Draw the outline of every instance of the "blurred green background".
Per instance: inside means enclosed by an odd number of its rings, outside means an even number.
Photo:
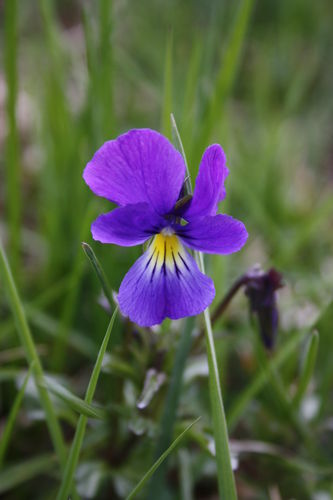
[[[175,116],[194,180],[204,148],[217,141],[226,152],[230,175],[226,183],[227,197],[220,210],[244,221],[250,235],[247,245],[236,255],[206,258],[207,273],[213,277],[217,292],[213,310],[236,278],[258,262],[265,269],[273,266],[284,275],[285,285],[279,296],[280,326],[275,350],[260,360],[256,332],[249,321],[247,300],[241,292],[214,329],[235,467],[238,494],[241,499],[333,499],[332,377],[333,205],[333,98],[332,30],[333,8],[332,1],[288,0],[186,1],[163,0],[34,1],[6,0],[0,3],[0,232],[45,371],[81,398],[84,394],[96,354],[107,327],[108,314],[100,304],[101,287],[80,245],[85,240],[93,246],[114,291],[142,249],[101,245],[91,240],[90,224],[97,215],[110,209],[109,203],[92,195],[82,179],[82,170],[96,149],[105,141],[129,129],[145,127],[156,129],[171,137],[170,112]],[[124,498],[153,462],[155,445],[178,342],[184,327],[182,322],[165,322],[157,332],[141,331],[118,317],[95,399],[108,410],[108,418],[90,421],[77,474],[77,488],[82,498]],[[203,416],[179,450],[170,456],[164,486],[155,498],[217,499],[216,467],[211,448],[212,437],[204,340],[196,337],[188,357],[175,425],[175,435],[197,416]],[[55,498],[60,476],[34,386],[28,383],[0,473],[0,495],[7,499]],[[2,281],[0,285],[0,437],[27,367]],[[68,444],[72,439],[78,415],[68,402],[55,396],[54,400]],[[144,408],[137,408],[151,367],[156,379]],[[308,374],[309,347],[314,326],[319,335],[318,353]],[[300,402],[293,399],[304,379],[307,387]],[[163,384],[156,383],[159,373]]]

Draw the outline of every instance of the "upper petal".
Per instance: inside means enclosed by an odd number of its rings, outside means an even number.
[[[182,156],[166,138],[157,132],[149,129],[134,129],[113,140],[106,142],[95,154],[84,170],[83,178],[94,193],[120,205],[124,205],[145,202],[149,204],[160,214],[167,214],[174,206],[177,200],[183,183],[185,172],[185,166]]]
[[[129,205],[117,208],[110,212],[99,216],[93,223],[91,229],[93,238],[103,243],[111,243],[123,246],[134,246],[143,243],[154,234],[158,233],[166,224],[166,221],[160,216],[146,203],[138,203],[140,204]]]
[[[194,260],[184,248],[176,236],[164,236],[159,234],[145,253],[138,259],[125,276],[119,289],[118,300],[121,312],[133,321],[142,326],[150,326],[161,323],[167,317],[175,319],[200,314],[213,300],[215,293],[214,285],[211,279],[200,272]]]
[[[248,234],[244,225],[241,221],[235,219],[230,216],[219,214],[220,215],[203,217],[191,221],[186,225],[177,227],[177,234],[181,239],[185,245],[193,249],[207,253],[224,254],[232,253],[240,250],[247,240]]]
[[[192,200],[187,209],[183,212],[183,217],[188,220],[201,216],[216,215],[218,202],[225,198],[225,193],[224,182],[229,173],[226,164],[226,159],[224,151],[220,145],[214,144],[207,148],[202,158],[200,165]]]

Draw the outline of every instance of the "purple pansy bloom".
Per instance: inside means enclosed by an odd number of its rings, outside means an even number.
[[[218,202],[225,198],[224,181],[228,174],[225,155],[220,145],[213,145],[207,148],[202,158],[192,199],[179,211],[174,208],[181,195],[185,176],[185,165],[182,156],[166,138],[157,132],[149,129],[134,129],[104,144],[95,154],[84,170],[83,179],[95,194],[116,203],[119,207],[106,214],[100,215],[91,226],[93,238],[101,242],[127,246],[139,245],[154,237],[146,252],[136,261],[125,276],[120,287],[118,297],[119,306],[122,313],[141,326],[150,326],[161,323],[166,317],[176,319],[201,313],[213,300],[215,293],[213,281],[207,276],[201,273],[194,259],[185,247],[207,253],[227,254],[238,251],[244,244],[247,238],[247,233],[243,223],[227,215],[216,215]]]

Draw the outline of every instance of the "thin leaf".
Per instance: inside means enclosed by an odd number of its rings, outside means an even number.
[[[16,419],[22,402],[26,387],[32,372],[33,364],[32,363],[20,389],[15,399],[11,409],[4,429],[1,437],[0,444],[0,469],[1,469],[10,438],[13,431]]]
[[[247,29],[254,4],[254,0],[243,0],[240,5],[234,22],[226,50],[223,55],[219,71],[208,107],[208,113],[203,123],[203,127],[200,133],[200,140],[198,140],[194,149],[194,153],[191,158],[196,162],[207,143],[216,124],[219,123],[219,117],[223,116],[223,108],[232,88],[237,72]]]
[[[87,417],[81,414],[77,427],[63,476],[61,485],[57,496],[57,500],[67,500],[70,491],[79,457],[87,422]],[[96,361],[88,386],[85,399],[86,403],[91,404],[94,394],[101,369],[104,356],[108,343],[118,309],[116,308],[112,316],[98,354]]]
[[[194,317],[186,318],[184,330],[180,337],[176,353],[170,381],[160,424],[160,433],[156,444],[155,457],[159,457],[169,445],[172,439],[175,421],[181,393],[183,376],[186,360],[190,351],[192,340],[192,333],[195,321]],[[152,480],[149,489],[148,498],[153,500],[160,497],[165,488],[166,462],[159,470]]]
[[[201,417],[199,417],[186,428],[173,442],[169,447],[158,459],[147,472],[140,481],[137,485],[128,496],[126,500],[130,500],[136,496],[140,492],[147,482],[149,480],[156,470],[168,456],[177,446],[182,439],[189,430],[199,421]]]
[[[253,399],[258,392],[268,383],[268,379],[262,371],[254,377],[252,381],[238,397],[231,407],[227,417],[229,428],[233,428],[238,422],[245,410],[247,406]],[[270,362],[271,367],[274,371],[281,366],[293,353],[308,332],[309,331],[305,329],[300,332],[298,332],[289,339],[285,343],[281,349]],[[319,332],[322,319],[333,310],[333,302],[331,301],[320,313],[310,329],[312,331],[318,328]]]
[[[18,87],[17,60],[18,46],[18,4],[17,0],[12,0],[4,3],[4,13],[5,17],[4,30],[4,65],[6,81],[6,117],[8,125],[8,131],[6,145],[6,176],[8,192],[6,197],[7,205],[10,255],[13,267],[18,277],[19,273],[19,262],[20,240],[21,204],[22,195],[20,191],[21,183],[20,176],[19,153],[19,139],[16,115],[16,111]]]
[[[41,455],[35,458],[31,458],[27,460],[5,468],[0,473],[0,494],[5,493],[15,488],[25,482],[43,473],[45,473],[53,469],[56,464],[56,456],[49,454]]]
[[[170,32],[167,39],[167,43],[165,60],[164,75],[164,95],[163,99],[162,120],[162,131],[164,135],[171,139],[171,132],[170,115],[172,111],[172,63],[173,41],[172,33]]]
[[[308,386],[313,374],[317,357],[319,339],[319,335],[317,331],[314,331],[309,339],[308,346],[303,366],[303,368],[296,393],[294,397],[293,403],[295,407],[298,407],[302,399],[306,392]]]
[[[105,419],[105,412],[101,409],[91,404],[89,404],[82,399],[75,395],[70,391],[49,377],[45,377],[44,382],[44,386],[51,392],[67,403],[73,410],[81,414],[91,418],[101,419]]]
[[[227,418],[229,429],[233,429],[236,425],[241,417],[243,415],[248,404],[252,401],[256,394],[260,392],[269,381],[264,372],[261,371],[256,375],[240,395],[236,399],[232,405],[228,413]],[[295,351],[298,346],[303,339],[307,331],[303,331],[295,334],[286,342],[271,362],[272,367],[275,369],[279,368]]]
[[[84,269],[84,259],[82,258],[78,247],[77,251],[78,255],[73,264],[69,279],[71,285],[65,298],[62,310],[60,315],[59,328],[57,332],[53,349],[51,363],[51,368],[60,372],[62,371],[64,366],[65,366],[67,354],[66,346],[63,340],[68,338],[70,334],[70,331],[74,316],[79,297],[79,291]],[[94,206],[92,202],[86,210],[86,212],[82,218],[80,234],[80,240],[86,238],[90,231],[91,219],[94,212]]]
[[[172,112],[170,116],[172,131],[172,136],[173,142],[176,148],[179,150],[183,157],[185,163],[186,169],[186,177],[185,181],[186,193],[188,194],[192,194],[192,189],[191,178],[185,153],[182,141],[179,132],[175,118]]]
[[[111,310],[113,309],[114,305],[114,301],[112,295],[111,288],[106,275],[99,262],[92,248],[86,242],[82,242],[82,247],[85,253],[93,267],[94,270],[101,284],[104,293],[109,303]]]
[[[181,485],[182,499],[185,500],[193,500],[192,490],[193,488],[193,482],[191,473],[190,452],[185,449],[180,449],[178,455],[179,457]]]
[[[44,377],[43,370],[27,321],[24,309],[18,294],[16,287],[5,253],[0,240],[0,271],[3,277],[3,281],[8,293],[10,303],[22,346],[24,347],[27,359],[30,365],[33,363],[33,373],[36,384],[38,388],[40,401],[44,409],[50,434],[61,465],[64,466],[66,455],[62,432],[53,407],[52,402],[46,389],[38,384]]]

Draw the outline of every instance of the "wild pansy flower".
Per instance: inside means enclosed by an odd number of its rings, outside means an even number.
[[[201,273],[195,261],[186,248],[212,254],[227,254],[238,251],[244,244],[247,238],[247,233],[243,223],[227,215],[216,215],[218,204],[225,196],[224,181],[228,174],[225,155],[221,147],[216,144],[207,148],[202,158],[192,198],[180,208],[178,203],[183,194],[183,187],[186,170],[183,157],[166,138],[157,132],[149,129],[134,129],[104,144],[95,154],[84,170],[83,179],[94,193],[118,205],[114,210],[98,217],[91,227],[93,238],[103,243],[131,246],[142,244],[153,237],[150,246],[128,271],[120,285],[118,300],[121,312],[139,325],[150,326],[161,323],[165,318],[177,319],[198,314],[210,305],[215,295],[214,285],[211,278]]]

